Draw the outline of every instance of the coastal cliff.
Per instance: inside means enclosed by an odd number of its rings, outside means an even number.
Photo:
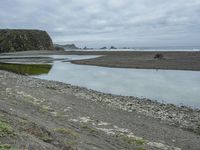
[[[38,30],[30,30],[12,29],[0,29],[0,53],[7,52],[23,51],[32,50],[53,50],[54,48],[52,41],[50,37],[46,31]]]

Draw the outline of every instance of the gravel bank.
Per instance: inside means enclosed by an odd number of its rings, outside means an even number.
[[[83,88],[62,83],[37,79],[26,76],[18,75],[4,71],[0,71],[0,121],[5,120],[12,130],[14,134],[0,137],[1,143],[8,144],[14,148],[37,149],[41,150],[52,149],[67,149],[123,149],[138,150],[142,149],[151,150],[189,150],[187,149],[196,150],[200,149],[199,138],[200,140],[199,129],[200,111],[185,107],[177,107],[173,105],[167,105],[155,102],[150,100],[106,94]]]

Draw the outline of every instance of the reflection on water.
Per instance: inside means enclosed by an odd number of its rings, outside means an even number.
[[[0,62],[4,63],[8,63],[23,64],[37,64],[46,63],[44,64],[49,63],[47,64],[52,63],[56,61],[65,61],[65,62],[73,60],[88,59],[99,57],[101,56],[99,55],[83,55],[85,56],[79,55],[32,55],[18,56],[12,55],[14,56],[0,56]]]
[[[130,96],[143,97],[153,99],[162,102],[164,101],[168,103],[181,104],[187,105],[200,108],[200,72],[196,71],[187,71],[165,70],[160,70],[134,69],[110,68],[93,66],[79,65],[61,62],[55,62],[50,72],[46,75],[42,75],[36,76],[38,78],[63,82],[71,84],[85,87],[99,91],[107,93]]]
[[[47,74],[51,68],[52,66],[48,64],[18,64],[4,63],[0,63],[0,70],[4,70],[12,72],[19,74],[28,75],[32,75]]]

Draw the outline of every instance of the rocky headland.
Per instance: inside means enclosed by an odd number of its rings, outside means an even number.
[[[11,52],[19,51],[36,50],[53,50],[54,48],[52,41],[50,37],[46,31],[36,30],[31,30],[13,29],[0,29],[0,53]]]

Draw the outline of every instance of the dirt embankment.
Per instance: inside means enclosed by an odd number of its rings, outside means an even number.
[[[29,77],[15,74],[0,70],[0,148],[9,149],[14,148],[18,149],[45,150],[89,149],[106,150],[114,149],[147,150],[189,150],[187,149],[196,150],[200,149],[199,138],[200,140],[200,124],[199,119],[200,114],[199,110],[195,110],[185,107],[179,108],[173,105],[166,105],[144,99],[139,99],[132,97],[125,97],[102,93],[62,83],[36,79]]]

